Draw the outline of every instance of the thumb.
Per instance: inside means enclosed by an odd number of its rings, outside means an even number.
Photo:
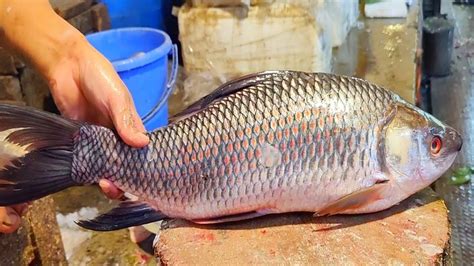
[[[131,146],[139,148],[146,146],[149,142],[149,138],[143,133],[146,131],[136,110],[130,97],[123,97],[113,96],[109,102],[109,109],[110,113],[114,126],[125,143]]]
[[[105,195],[111,199],[118,199],[122,197],[123,196],[123,192],[110,181],[105,179],[101,179],[99,182],[99,185]]]

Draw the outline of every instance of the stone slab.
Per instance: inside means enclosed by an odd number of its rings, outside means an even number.
[[[241,6],[249,6],[251,1],[249,0],[189,0],[188,2],[194,7],[222,7]]]
[[[47,197],[33,202],[23,220],[21,227],[15,233],[9,234],[0,234],[0,265],[4,266],[31,265],[67,265],[64,251],[61,240],[58,226],[56,221],[54,200],[50,197]]]
[[[93,20],[92,11],[93,10],[89,9],[78,15],[67,20],[70,24],[81,32],[81,33],[86,34],[92,31],[93,29]]]
[[[316,218],[309,214],[274,215],[220,226],[199,226],[180,220],[164,221],[155,250],[160,262],[165,265],[323,265],[364,265],[368,263],[372,265],[430,265],[442,263],[448,246],[449,232],[449,225],[444,204],[431,189],[426,189],[388,210],[368,215],[338,216]]]
[[[22,101],[6,100],[0,100],[0,104],[7,104],[19,106],[26,106],[26,103]]]
[[[22,227],[18,229],[15,233],[9,234],[0,234],[0,265],[8,266],[19,265],[31,265],[33,261],[35,261],[34,247],[32,245],[31,235],[30,234],[31,228],[28,223],[23,223]]]
[[[66,265],[65,254],[58,225],[56,219],[55,204],[52,197],[49,196],[42,199],[35,201],[30,208],[30,210],[27,214],[26,218],[30,224],[34,238],[33,240],[36,250],[37,258],[41,263],[43,265]]]
[[[15,75],[18,73],[16,68],[15,61],[11,54],[6,50],[4,48],[0,47],[0,75]]]
[[[23,98],[19,80],[16,76],[0,76],[0,100],[2,100],[21,101]]]
[[[32,106],[36,108],[43,109],[45,103],[45,99],[50,95],[49,88],[47,83],[39,74],[36,70],[30,67],[26,67],[23,71],[20,78],[22,90],[24,95],[24,99],[28,106]]]
[[[78,15],[85,11],[91,6],[93,1],[91,0],[50,0],[49,2],[57,14],[66,19],[68,19]]]
[[[100,3],[101,4],[97,4],[92,7],[91,7],[93,30],[96,31],[102,31],[107,30],[111,28],[111,23],[107,8],[104,4]]]
[[[23,60],[24,59],[19,58],[18,56],[14,56],[13,58],[15,66],[18,69],[16,70],[24,68],[26,65]]]

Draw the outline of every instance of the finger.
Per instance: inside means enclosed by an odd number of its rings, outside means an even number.
[[[130,238],[133,243],[137,243],[141,242],[151,235],[152,233],[147,230],[142,226],[135,226],[129,228],[129,234]]]
[[[113,95],[109,103],[109,107],[114,125],[118,133],[125,143],[131,146],[139,148],[146,146],[149,142],[149,138],[143,133],[145,132],[144,127],[139,120],[138,115],[133,105],[130,100],[127,100],[125,96],[123,97]]]
[[[132,125],[133,129],[141,133],[145,133],[146,131],[146,129],[136,109],[132,99],[130,97],[127,101],[127,106],[130,113]]]
[[[113,199],[118,199],[122,197],[124,193],[110,181],[105,179],[101,179],[99,182],[99,185],[101,189],[108,198]]]
[[[83,120],[87,117],[86,114],[89,108],[83,108],[88,104],[81,90],[77,89],[77,84],[72,76],[70,68],[59,68],[53,76],[48,81],[48,82],[55,104],[62,115],[70,119],[77,120]]]
[[[132,112],[132,118],[135,125],[135,128],[140,132],[145,133],[146,131],[146,129],[142,121],[142,120],[138,114],[135,108],[133,107],[131,108]]]
[[[89,106],[86,120],[90,123],[97,125],[103,126],[111,129],[114,128],[113,122],[112,121],[107,112],[108,111],[104,112],[95,108],[93,108],[93,104],[89,103],[88,104],[83,106]]]
[[[145,131],[144,127],[139,119],[130,93],[125,84],[120,78],[110,62],[104,56],[97,52],[94,53],[98,60],[86,61],[89,62],[96,62],[93,64],[86,64],[86,68],[92,67],[92,71],[95,71],[96,63],[100,63],[102,67],[98,74],[98,79],[99,83],[90,84],[91,80],[85,80],[84,82],[88,88],[102,87],[108,87],[108,93],[103,97],[99,99],[95,89],[91,91],[90,99],[96,99],[92,102],[102,102],[101,106],[106,106],[108,110],[108,114],[112,121],[115,128],[123,141],[127,144],[133,147],[140,148],[146,146],[149,142],[149,138],[145,135]]]
[[[21,221],[21,220],[16,211],[9,207],[0,207],[0,233],[12,233],[17,230],[20,225]]]

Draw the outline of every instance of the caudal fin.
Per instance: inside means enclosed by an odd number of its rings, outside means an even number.
[[[35,200],[77,184],[71,178],[71,169],[74,145],[73,139],[81,124],[75,122],[54,114],[42,111],[29,107],[22,107],[4,104],[0,104],[0,206],[10,205]]]

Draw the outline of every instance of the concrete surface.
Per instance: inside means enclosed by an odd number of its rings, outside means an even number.
[[[419,1],[413,1],[414,5],[410,8],[407,18],[393,19],[370,19],[360,18],[358,27],[351,30],[348,36],[342,46],[334,50],[333,65],[332,71],[335,73],[363,78],[374,83],[392,90],[411,103],[415,103],[416,65],[416,52],[420,45],[420,34],[418,30],[420,22],[420,10],[417,4]]]
[[[119,230],[111,232],[97,232],[83,229],[74,224],[74,221],[85,218],[90,219],[98,213],[104,212],[108,210],[114,205],[113,202],[107,199],[97,187],[78,187],[69,189],[54,195],[55,202],[57,203],[57,219],[61,229],[61,235],[66,253],[68,265],[141,265],[146,264],[153,265],[154,258],[141,251],[135,244],[130,241],[128,230]]]

